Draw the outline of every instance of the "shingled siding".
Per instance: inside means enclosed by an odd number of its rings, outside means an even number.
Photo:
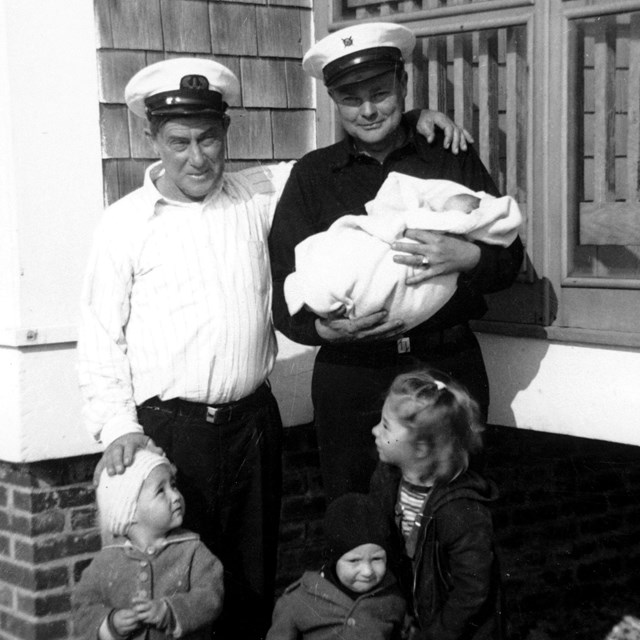
[[[510,640],[603,640],[608,630],[625,614],[640,614],[640,513],[637,505],[640,489],[639,448],[509,428],[492,427],[487,430],[486,472],[500,485],[501,497],[493,512],[500,551]],[[70,617],[71,590],[100,545],[91,479],[96,455],[28,464],[0,463],[0,640],[73,639]],[[285,429],[284,488],[277,585],[280,591],[307,568],[318,568],[322,562],[322,520],[325,504],[318,466],[317,446],[312,426],[306,425]]]
[[[254,164],[296,159],[315,147],[315,103],[312,80],[301,71],[301,59],[311,42],[311,0],[95,0],[97,51],[100,85],[100,109],[105,204],[111,203],[141,185],[145,168],[156,158],[144,135],[144,121],[129,113],[123,101],[124,87],[133,74],[145,66],[162,59],[186,56],[212,58],[229,67],[239,78],[241,85],[241,99],[230,107],[231,124],[228,135],[228,165],[231,170]]]

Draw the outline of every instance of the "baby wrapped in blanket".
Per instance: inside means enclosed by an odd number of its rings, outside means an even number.
[[[459,235],[471,241],[477,240],[489,244],[508,246],[515,240],[522,217],[517,203],[509,196],[497,198],[482,192],[475,192],[455,182],[444,180],[422,179],[392,172],[384,182],[375,198],[365,205],[368,215],[346,215],[335,221],[327,231],[310,236],[295,247],[296,271],[286,277],[284,291],[289,313],[293,315],[305,307],[322,318],[343,307],[347,318],[355,318],[386,309],[388,321],[403,320],[407,330],[425,321],[445,305],[455,292],[458,273],[435,276],[419,284],[407,285],[406,279],[421,269],[394,262],[392,244],[396,241],[411,242],[402,236],[407,229],[420,229]]]

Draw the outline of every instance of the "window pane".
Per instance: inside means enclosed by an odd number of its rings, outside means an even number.
[[[407,108],[427,106],[444,112],[451,118],[471,131],[475,139],[475,147],[501,193],[510,195],[518,201],[524,217],[528,218],[530,199],[527,181],[527,129],[529,81],[529,66],[527,62],[527,26],[515,26],[446,35],[438,35],[419,38],[412,61],[408,66],[410,83]],[[526,245],[527,224],[523,223],[519,233]]]
[[[449,8],[459,5],[479,5],[489,0],[340,0],[340,15],[335,18],[341,20],[360,19],[378,17],[382,18],[401,13],[406,13],[425,9]]]
[[[568,275],[577,277],[618,279],[640,279],[640,205],[638,201],[639,186],[640,42],[640,12],[573,20],[570,42],[569,73],[570,88],[569,121],[572,127],[569,150],[570,154],[568,265]]]

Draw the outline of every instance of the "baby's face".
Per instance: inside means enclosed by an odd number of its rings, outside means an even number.
[[[480,198],[477,197],[470,194],[462,193],[448,197],[443,206],[443,211],[453,211],[451,210],[461,211],[465,213],[470,213],[479,207],[480,203]]]
[[[357,593],[366,593],[379,584],[385,576],[386,570],[386,551],[377,544],[367,543],[354,548],[345,554],[337,561],[336,568],[337,577],[344,586]]]

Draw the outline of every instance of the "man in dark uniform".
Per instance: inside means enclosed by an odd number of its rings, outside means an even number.
[[[489,401],[488,379],[479,345],[467,322],[482,317],[487,308],[482,294],[510,287],[518,272],[524,254],[519,238],[506,248],[468,241],[461,237],[420,230],[408,230],[405,235],[414,242],[397,242],[392,248],[403,253],[393,260],[419,268],[421,272],[409,280],[416,286],[434,276],[459,271],[456,293],[438,313],[408,332],[401,321],[387,322],[385,309],[353,320],[338,311],[328,318],[321,318],[304,309],[290,317],[282,288],[286,277],[295,270],[295,246],[309,236],[326,230],[336,219],[346,214],[366,214],[364,204],[373,199],[389,173],[393,171],[421,178],[453,180],[471,189],[499,195],[493,181],[472,147],[456,155],[443,147],[441,134],[431,144],[415,132],[415,116],[403,113],[408,81],[403,64],[416,42],[410,29],[391,23],[369,23],[343,29],[316,43],[303,58],[303,69],[326,84],[346,135],[341,142],[305,155],[293,169],[277,207],[269,239],[273,281],[273,311],[275,326],[294,342],[321,346],[314,365],[312,393],[323,480],[328,500],[350,491],[366,491],[376,458],[371,429],[379,419],[382,396],[397,373],[426,365],[447,373],[465,385],[487,413]]]

